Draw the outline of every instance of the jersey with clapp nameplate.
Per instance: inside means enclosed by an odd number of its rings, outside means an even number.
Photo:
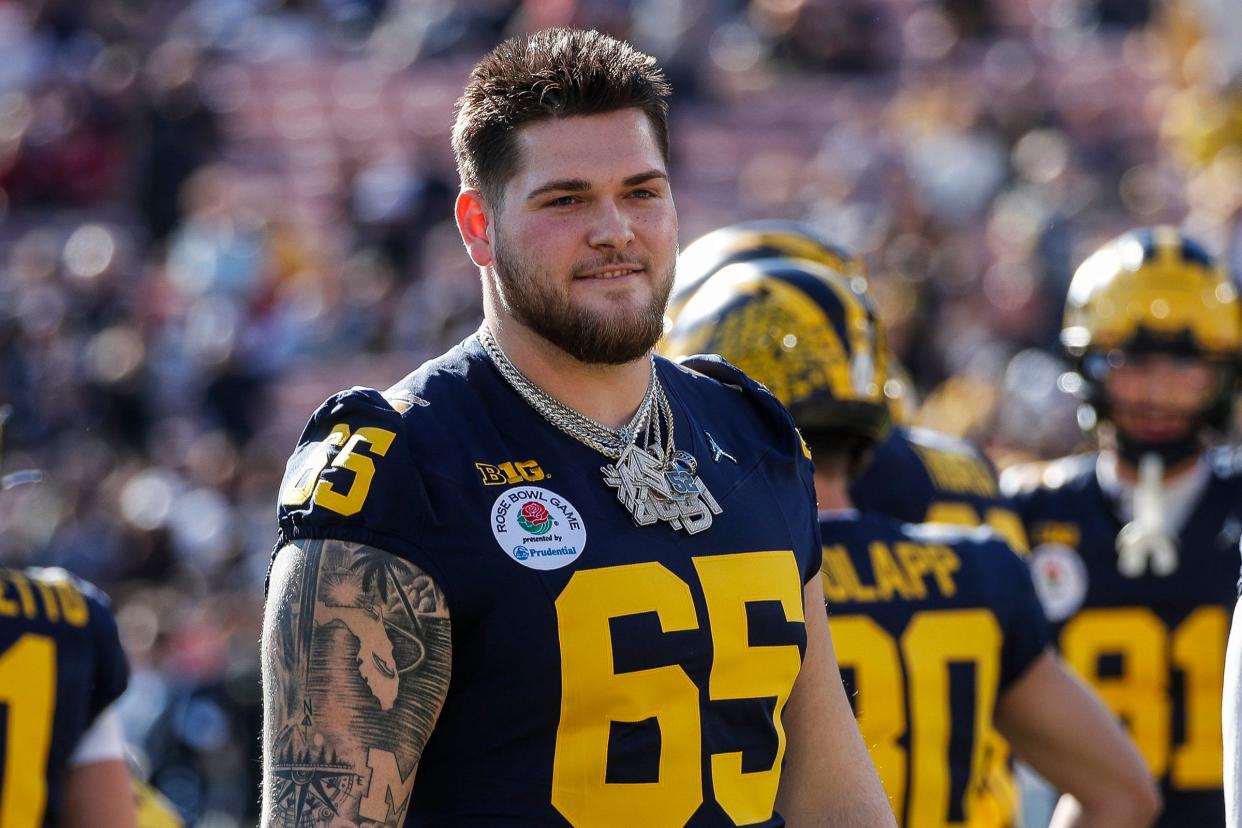
[[[1024,562],[990,529],[904,524],[880,515],[863,513],[840,517],[826,515],[820,526],[824,545],[822,578],[836,654],[864,737],[901,825],[984,827],[1012,825],[1014,806],[1009,793],[988,788],[995,783],[993,714],[1000,697],[1049,646],[1047,626]]]
[[[314,414],[288,467],[279,520],[284,539],[329,538],[365,543],[409,560],[433,576],[445,594],[451,616],[452,672],[449,694],[421,758],[405,825],[677,826],[782,825],[773,807],[785,741],[781,717],[807,645],[802,589],[819,570],[820,550],[811,467],[789,416],[770,394],[719,359],[697,358],[682,366],[658,358],[657,370],[673,409],[676,445],[698,459],[698,473],[721,509],[706,530],[691,535],[662,523],[638,527],[600,472],[608,459],[551,425],[510,387],[473,337],[385,392],[357,389],[333,396]]]
[[[896,426],[876,449],[872,461],[851,484],[850,497],[858,509],[882,514],[913,523],[932,522],[969,526],[988,525],[996,531],[1020,554],[1027,550],[1026,538],[1020,522],[999,492],[996,475],[991,463],[976,446],[966,441],[927,429]]]
[[[128,681],[128,666],[106,598],[97,589],[59,569],[0,569],[0,820],[6,828],[36,828],[58,824],[70,759],[79,742],[99,714],[121,695]]]
[[[1158,826],[1223,826],[1221,698],[1225,649],[1235,595],[1238,541],[1242,531],[1242,465],[1235,449],[1219,449],[1207,453],[1211,474],[1204,489],[1176,537],[1180,566],[1170,575],[1145,574],[1132,578],[1118,572],[1116,542],[1123,525],[1113,503],[1097,481],[1095,454],[1066,458],[1044,465],[1020,466],[1006,471],[1002,480],[1027,528],[1032,545],[1029,563],[1064,659],[1096,688],[1105,702],[1120,716],[1163,791],[1164,807]]]

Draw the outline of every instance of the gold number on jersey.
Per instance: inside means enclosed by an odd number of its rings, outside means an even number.
[[[940,501],[929,505],[925,518],[925,522],[950,524],[971,527],[986,525],[993,529],[1015,551],[1023,555],[1029,551],[1029,547],[1023,523],[1016,513],[1009,509],[998,506],[989,507],[982,518],[972,505],[962,502]]]
[[[771,816],[787,739],[781,716],[802,662],[797,646],[750,647],[747,605],[753,602],[779,601],[786,620],[804,622],[800,577],[794,557],[788,552],[771,551],[692,558],[703,588],[715,653],[709,680],[709,697],[713,700],[776,698],[773,724],[777,735],[777,748],[774,763],[766,770],[743,773],[741,751],[711,755],[712,782],[717,801],[737,825],[760,822]]]
[[[994,616],[984,609],[966,610],[926,610],[913,615],[898,643],[873,620],[864,616],[830,617],[830,625],[840,667],[854,669],[859,726],[896,814],[905,816],[898,822],[909,827],[970,825],[975,801],[973,794],[989,770],[984,760],[989,738],[993,735],[992,718],[999,681],[1001,633]],[[972,770],[961,803],[966,822],[948,822],[952,795],[948,761],[952,717],[948,668],[954,664],[970,664],[974,670]],[[907,757],[898,742],[907,729],[905,703],[909,699],[910,751]]]
[[[855,708],[863,738],[878,772],[895,814],[901,814],[905,799],[908,770],[906,753],[899,742],[907,727],[906,708],[901,701],[906,691],[897,644],[889,634],[870,617],[859,615],[830,616],[830,629],[839,666],[843,669],[854,669]]]
[[[374,455],[382,457],[387,453],[395,438],[394,432],[376,427],[363,427],[352,433],[348,424],[337,424],[322,442],[316,446],[304,462],[296,477],[282,496],[282,504],[292,506],[301,506],[313,495],[315,504],[345,516],[357,514],[361,510],[369,491],[375,472],[375,461],[362,452],[363,444]],[[329,481],[320,479],[320,475],[329,464],[329,456],[332,448],[343,447],[331,462],[332,467],[346,468],[355,474],[346,492],[338,492]]]
[[[622,813],[627,823],[648,827],[684,825],[703,801],[700,690],[681,666],[674,665],[616,673],[611,625],[615,619],[654,612],[664,633],[701,628],[690,586],[662,565],[655,562],[577,571],[556,600],[562,674],[561,712],[553,763],[552,804],[576,826],[612,826]],[[797,645],[751,647],[748,642],[747,603],[779,601],[788,622],[804,622],[800,576],[792,552],[759,552],[693,558],[704,593],[714,652],[707,694],[713,700],[777,697],[773,718],[779,746],[770,769],[742,774],[741,753],[714,754],[711,758],[712,788],[721,807],[740,825],[771,817],[786,739],[780,716],[802,662]],[[613,723],[637,723],[655,719],[660,745],[658,781],[620,784],[606,782],[609,738]]]
[[[56,688],[56,644],[50,637],[25,633],[0,656],[0,706],[7,708],[8,729],[4,755],[4,766],[0,768],[0,789],[6,793],[0,800],[0,828],[36,828],[43,824],[47,793],[46,773],[52,733]]]
[[[610,621],[614,618],[649,612],[657,613],[663,632],[693,629],[698,625],[690,587],[657,562],[575,572],[556,602],[562,665],[561,712],[554,755],[552,803],[573,825],[592,826],[624,812],[639,825],[684,824],[701,802],[700,729],[697,687],[679,666],[667,666],[626,673],[614,673]],[[606,784],[607,746],[612,721],[639,722],[655,717],[660,733],[659,782],[621,786]],[[593,700],[609,702],[603,707]]]
[[[1111,709],[1128,724],[1129,732],[1154,777],[1169,775],[1174,789],[1214,788],[1222,784],[1222,740],[1220,718],[1224,656],[1229,624],[1225,608],[1201,605],[1171,632],[1150,608],[1084,609],[1066,624],[1060,637],[1066,661],[1095,688]],[[1173,668],[1183,673],[1185,741],[1173,749],[1174,722],[1169,690]],[[1106,655],[1120,658],[1120,671],[1118,675],[1105,674],[1101,662]]]

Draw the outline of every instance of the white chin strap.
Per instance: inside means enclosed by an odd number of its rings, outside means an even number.
[[[1169,534],[1166,522],[1163,483],[1164,465],[1159,456],[1153,453],[1144,454],[1139,464],[1138,481],[1133,494],[1133,507],[1134,519],[1123,528],[1117,537],[1118,567],[1120,573],[1131,578],[1140,577],[1149,570],[1157,576],[1167,576],[1176,571],[1179,561],[1176,540]]]

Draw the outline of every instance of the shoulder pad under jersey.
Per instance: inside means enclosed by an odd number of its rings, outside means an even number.
[[[715,380],[725,386],[742,393],[760,412],[763,418],[778,436],[793,441],[798,452],[809,459],[810,453],[797,430],[791,415],[774,395],[763,385],[753,379],[718,355],[712,354],[700,354],[680,358],[675,362],[682,367]]]
[[[392,402],[375,389],[355,388],[333,395],[312,415],[288,464],[280,490],[278,510],[282,540],[328,538],[367,544],[401,556],[417,546],[412,530],[430,517],[421,476],[411,457],[404,418],[396,406],[408,407],[418,404],[395,395]]]

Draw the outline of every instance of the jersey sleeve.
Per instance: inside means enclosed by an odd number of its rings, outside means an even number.
[[[422,481],[413,461],[403,418],[377,390],[356,388],[332,396],[312,415],[287,466],[279,495],[278,518],[281,543],[297,540],[330,539],[365,544],[421,563],[421,550],[411,530],[429,510]]]
[[[1017,680],[1050,645],[1051,637],[1047,621],[1035,590],[1027,564],[1007,545],[999,541],[992,544],[995,550],[989,550],[989,557],[998,561],[998,582],[1006,587],[1002,600],[1004,635],[1000,682],[1002,692],[1013,682]]]
[[[822,550],[814,484],[814,469],[810,452],[797,429],[792,416],[769,390],[718,355],[708,354],[690,356],[677,360],[680,365],[742,392],[772,431],[777,451],[789,457],[796,466],[796,473],[806,496],[804,502],[789,504],[790,528],[796,540],[802,543],[798,556],[804,586],[817,577],[821,566]]]

